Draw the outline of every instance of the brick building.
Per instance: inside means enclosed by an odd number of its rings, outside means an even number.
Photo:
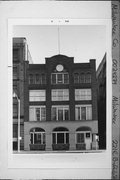
[[[24,149],[24,124],[25,116],[24,118],[25,110],[25,103],[26,85],[27,81],[26,77],[27,67],[30,61],[30,63],[32,63],[32,59],[28,49],[28,46],[25,38],[13,38],[13,94],[15,93],[20,100],[20,136],[21,138],[20,149]],[[17,150],[18,134],[18,102],[16,97],[14,97],[13,100],[13,150]]]
[[[98,90],[98,96],[97,94],[98,100],[98,124],[99,140],[99,148],[102,149],[106,149],[106,54],[105,54],[97,70],[96,74],[97,78]]]
[[[87,63],[74,63],[74,58],[61,55],[56,55],[46,59],[45,64],[29,64],[26,73],[27,75],[25,91],[26,93],[25,97],[24,122],[24,150],[43,150],[47,151],[64,150],[84,150],[97,149],[98,147],[97,137],[98,131],[97,103],[97,92],[96,69],[96,63],[94,59],[92,59]]]

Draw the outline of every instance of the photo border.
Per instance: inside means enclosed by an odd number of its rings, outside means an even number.
[[[84,169],[88,168],[92,169],[103,168],[110,169],[111,171],[111,156],[112,146],[111,142],[112,136],[112,125],[111,127],[112,121],[112,114],[110,113],[112,101],[112,91],[109,90],[112,89],[112,83],[111,81],[112,77],[112,73],[111,69],[112,65],[111,52],[111,30],[112,28],[111,19],[68,19],[70,18],[64,19],[59,19],[51,18],[53,19],[25,18],[11,18],[9,19],[8,20],[8,168],[39,168],[44,169],[55,168],[55,169],[59,168],[63,169],[64,168],[71,168],[75,169],[79,168]],[[27,153],[19,154],[14,154],[12,148],[12,128],[13,124],[12,113],[12,38],[13,26],[16,25],[69,25],[102,25],[106,26],[106,36],[107,58],[107,117],[106,121],[107,125],[107,138],[106,136],[107,144],[107,149],[101,152],[96,151],[96,153],[61,153],[57,153],[25,154]]]

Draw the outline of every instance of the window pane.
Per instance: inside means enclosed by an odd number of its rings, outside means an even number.
[[[79,83],[79,74],[78,73],[74,73],[74,83]]]
[[[34,144],[41,144],[41,134],[40,134],[36,133],[38,134],[34,133]]]
[[[66,133],[66,143],[69,143],[69,133]]]
[[[63,82],[63,78],[62,74],[57,74],[57,82],[58,84],[62,84]]]
[[[36,108],[36,121],[40,121],[40,108]]]
[[[13,104],[13,117],[16,116],[18,116],[18,105],[17,104]]]
[[[64,111],[64,120],[69,120],[69,111],[70,110],[66,109]]]
[[[88,106],[87,109],[87,120],[92,120],[92,106]]]
[[[69,83],[69,76],[66,72],[66,74],[64,74],[64,83],[67,84]]]
[[[57,90],[52,90],[52,101],[65,101],[69,100],[69,90],[67,89],[55,89]]]
[[[91,89],[75,89],[75,99],[76,101],[81,100],[91,100]]]
[[[81,120],[86,120],[86,107],[81,107]]]
[[[30,74],[29,77],[29,84],[34,84],[34,78],[33,74]]]
[[[36,74],[35,79],[35,83],[38,84],[40,83],[40,78],[39,74]]]
[[[41,134],[43,135],[43,143],[44,145],[46,141],[45,140],[45,133]]]
[[[75,110],[75,118],[76,120],[80,120],[80,107],[76,107]]]
[[[52,134],[53,138],[53,144],[56,144],[56,133],[54,133]]]
[[[77,133],[77,143],[84,143],[84,133]]]
[[[64,133],[57,133],[57,144],[61,143],[64,144]]]
[[[30,140],[32,145],[33,143],[33,133],[31,133],[31,139]]]
[[[46,90],[30,90],[29,93],[29,100],[32,101],[45,101],[46,100],[45,91]]]
[[[85,78],[86,83],[91,83],[91,74],[89,73],[86,74],[86,80]]]
[[[46,84],[46,78],[45,74],[42,74],[41,77],[41,82],[42,84]]]
[[[52,84],[56,84],[56,74],[52,74]]]
[[[34,109],[35,108],[31,107],[29,109],[29,121],[35,121],[34,113]]]
[[[56,107],[52,107],[52,120],[57,120],[57,116],[56,115],[57,111],[56,113]]]
[[[85,76],[82,72],[82,74],[80,74],[80,83],[85,83]]]
[[[46,117],[46,111],[45,107],[41,107],[41,120],[44,121],[45,121]]]
[[[58,119],[59,121],[63,120],[63,109],[58,109]]]

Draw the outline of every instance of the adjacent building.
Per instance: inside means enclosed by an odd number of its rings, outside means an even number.
[[[30,63],[32,63],[32,59],[30,53],[28,49],[28,46],[25,38],[13,38],[13,94],[15,93],[16,95],[17,96],[13,98],[13,150],[17,150],[18,146],[17,147],[18,139],[18,102],[17,98],[21,99],[20,100],[20,135],[21,139],[20,144],[20,149],[23,150],[24,148],[24,132],[25,108],[25,103],[26,85],[27,81],[26,77],[27,67],[30,61]]]
[[[98,124],[99,140],[99,148],[102,149],[106,149],[106,54],[105,54],[97,70],[96,77],[97,75],[98,91]]]

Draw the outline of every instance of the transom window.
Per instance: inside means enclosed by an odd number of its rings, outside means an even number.
[[[46,99],[46,91],[44,90],[30,90],[29,93],[29,101],[45,101]]]
[[[75,108],[75,119],[78,120],[92,120],[92,105],[76,105]]]
[[[30,106],[29,109],[29,121],[45,121],[46,119],[46,107],[44,106]]]
[[[69,99],[69,90],[67,89],[53,89],[52,92],[52,101],[68,101]]]
[[[31,144],[45,144],[45,131],[43,129],[39,128],[35,128],[31,130],[30,133],[31,139],[30,137]]]
[[[75,89],[75,99],[76,101],[83,100],[91,100],[91,89]]]
[[[67,73],[52,73],[51,76],[51,83],[54,84],[68,84],[69,82],[69,74]]]
[[[60,121],[69,120],[69,106],[65,105],[67,106],[61,106],[63,105],[59,106],[52,106],[52,110],[51,117],[52,115],[51,119],[56,121]]]

